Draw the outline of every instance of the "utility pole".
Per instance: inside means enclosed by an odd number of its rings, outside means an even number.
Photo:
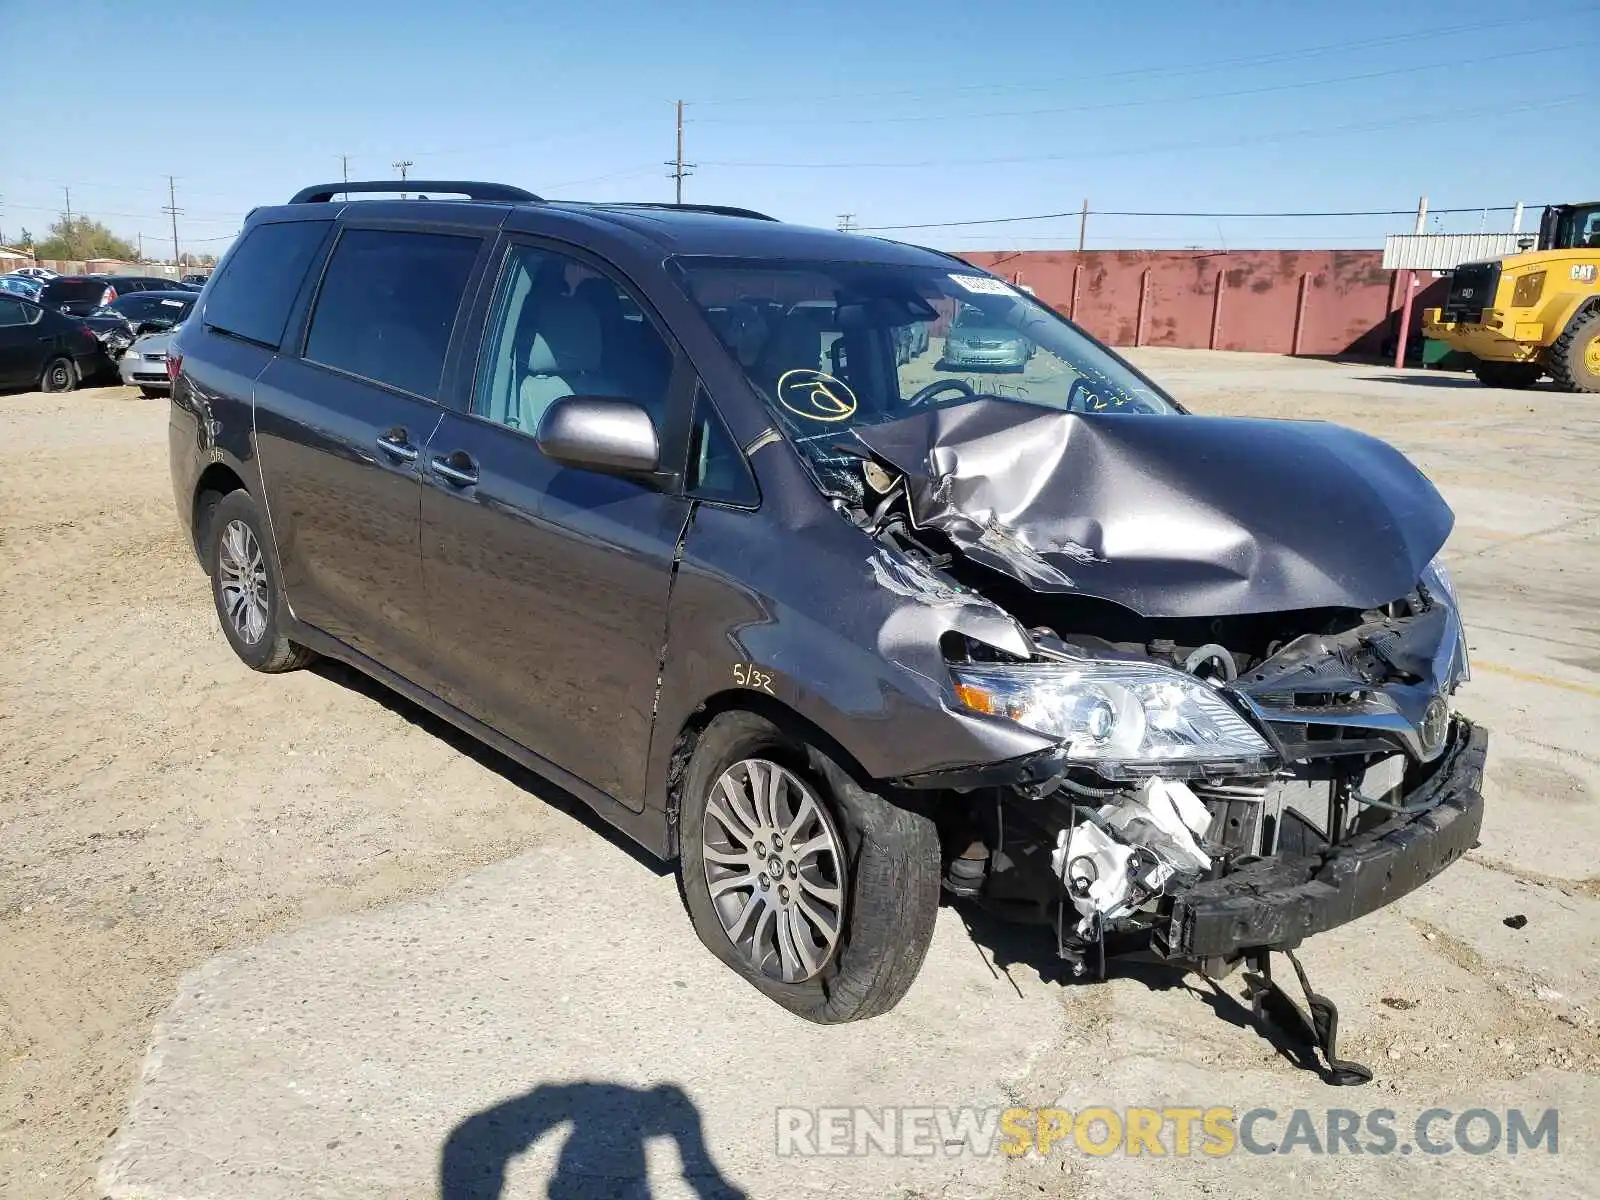
[[[70,201],[70,188],[64,185],[63,189],[66,203],[65,219],[66,223],[66,246],[70,260],[73,256],[73,252],[76,247],[76,240]]]
[[[1083,202],[1080,217],[1080,228],[1078,244],[1078,250],[1080,254],[1084,252],[1086,243],[1086,234],[1087,218],[1089,214],[1089,202],[1086,197]]]
[[[392,167],[399,171],[401,182],[405,182],[409,168],[415,164],[410,160],[400,160],[392,163]],[[401,199],[407,199],[407,194],[402,188],[401,195]]]
[[[685,103],[682,99],[675,101],[676,113],[676,150],[675,159],[665,163],[673,170],[669,172],[669,177],[675,179],[675,203],[682,204],[683,179],[691,173],[695,164],[684,162],[684,113]]]
[[[342,174],[342,180],[347,184],[349,179],[348,172],[348,154],[341,154]],[[344,194],[343,199],[348,201],[348,194]]]
[[[852,232],[855,227],[855,213],[844,213],[838,215],[838,222],[837,229],[841,232]]]
[[[1411,322],[1412,294],[1415,284],[1413,270],[1402,270],[1397,280],[1400,295],[1399,300],[1400,306],[1394,367],[1404,369]],[[1414,232],[1419,236],[1426,231],[1428,212],[1428,198],[1426,194],[1420,197]]]
[[[171,220],[173,243],[173,263],[175,271],[181,274],[181,260],[178,235],[177,218],[181,211],[176,205],[175,198],[175,178],[169,174],[169,205],[162,210],[170,215]]]
[[[142,240],[143,236],[142,231],[137,234],[138,243],[137,255],[138,261],[143,264],[145,256],[144,257]]]

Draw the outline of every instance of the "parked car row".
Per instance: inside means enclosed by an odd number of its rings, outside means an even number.
[[[8,287],[0,298],[0,386],[62,391],[98,378],[119,375],[123,382],[140,388],[147,396],[168,392],[165,361],[168,332],[188,318],[199,290],[154,277],[82,277],[48,279],[36,298]],[[152,282],[163,286],[159,289],[145,287]]]

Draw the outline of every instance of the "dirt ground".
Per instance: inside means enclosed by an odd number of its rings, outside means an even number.
[[[93,1197],[96,1162],[122,1119],[154,1021],[170,1001],[177,978],[215,954],[322,917],[432,892],[480,867],[553,842],[585,847],[596,836],[500,760],[367,682],[333,666],[270,678],[243,669],[218,633],[206,583],[176,527],[167,466],[165,404],[119,388],[60,395],[0,395],[0,1197]],[[1358,1027],[1356,1047],[1402,1079],[1478,1079],[1493,1094],[1593,1098],[1600,1065],[1599,875],[1592,858],[1600,831],[1600,628],[1594,597],[1600,590],[1600,398],[1483,390],[1464,378],[1251,356],[1166,351],[1137,354],[1140,364],[1198,411],[1334,419],[1396,441],[1435,479],[1459,515],[1450,555],[1472,636],[1475,677],[1462,707],[1491,726],[1490,815],[1481,849],[1388,920],[1409,930],[1407,944],[1372,954],[1383,996],[1423,1003],[1420,1016],[1399,1003]],[[1521,912],[1531,920],[1516,938],[1501,918]],[[1125,1026],[1111,1042],[1137,1047],[1142,1031]],[[1110,987],[1105,1021],[1116,1022],[1118,990]]]

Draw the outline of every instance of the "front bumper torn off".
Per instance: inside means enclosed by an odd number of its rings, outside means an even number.
[[[1188,960],[1232,960],[1254,949],[1293,949],[1307,937],[1355,920],[1418,888],[1476,844],[1483,817],[1482,783],[1488,732],[1458,717],[1448,747],[1430,778],[1405,798],[1406,807],[1422,811],[1400,816],[1376,828],[1314,854],[1289,859],[1267,858],[1212,881],[1202,882],[1176,897],[1161,949],[1170,957]]]

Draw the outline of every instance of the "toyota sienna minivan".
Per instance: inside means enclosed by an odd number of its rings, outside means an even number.
[[[1064,966],[1081,975],[1127,945],[1215,976],[1388,904],[1461,856],[1480,830],[1486,733],[1452,710],[1468,666],[1456,597],[1438,557],[1454,518],[1427,478],[1385,442],[1326,423],[1192,416],[1152,380],[1025,291],[941,252],[711,206],[550,202],[505,184],[413,183],[430,200],[360,199],[389,183],[324,185],[255,211],[173,343],[170,451],[178,514],[210,579],[223,634],[250,668],[276,673],[325,655],[352,665],[567,789],[678,871],[690,921],[710,952],[775,1001],[819,1023],[865,1018],[893,1007],[916,978],[943,894],[1049,930]],[[998,376],[943,348],[953,330],[973,328],[1031,351]]]

